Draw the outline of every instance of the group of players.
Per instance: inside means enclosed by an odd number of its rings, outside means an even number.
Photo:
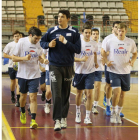
[[[3,51],[5,58],[9,58],[9,73],[11,81],[11,99],[14,104],[15,102],[15,86],[17,86],[17,101],[16,106],[20,106],[21,115],[20,116],[20,120],[22,124],[26,124],[25,103],[26,105],[27,92],[29,92],[30,99],[29,104],[30,105],[28,110],[31,115],[31,119],[30,128],[37,128],[38,125],[35,120],[37,109],[37,94],[40,81],[40,88],[42,92],[41,100],[46,102],[44,109],[45,113],[50,113],[51,101],[51,97],[53,100],[53,119],[55,122],[54,130],[57,131],[67,127],[67,118],[69,107],[69,102],[71,83],[76,89],[76,114],[75,123],[81,123],[81,117],[80,106],[83,93],[85,94],[86,115],[84,121],[85,124],[91,124],[90,113],[99,113],[97,109],[98,103],[100,96],[100,91],[102,79],[102,74],[105,64],[105,73],[106,85],[105,87],[106,115],[110,116],[110,123],[122,123],[120,118],[123,114],[121,112],[123,105],[126,91],[130,91],[130,71],[137,57],[137,49],[134,41],[131,39],[125,36],[127,29],[126,24],[119,21],[113,22],[112,33],[104,39],[102,43],[99,40],[99,31],[97,28],[93,28],[88,21],[83,25],[82,34],[80,35],[77,29],[67,24],[70,19],[70,14],[68,10],[59,10],[58,15],[58,21],[59,25],[49,29],[41,39],[42,33],[37,27],[31,27],[28,33],[29,36],[19,39],[20,32],[16,31],[13,35],[14,41],[7,44]],[[13,68],[13,62],[19,62],[17,74]],[[110,98],[112,97],[112,112],[110,108],[111,103]],[[93,99],[93,88],[95,88],[94,97],[94,102]],[[132,53],[132,59],[130,59],[130,53]],[[75,63],[75,75],[74,72],[74,61]],[[16,76],[18,80],[16,81]]]

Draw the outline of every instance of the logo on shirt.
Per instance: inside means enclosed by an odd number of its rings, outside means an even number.
[[[119,47],[118,49],[114,49],[114,54],[117,55],[127,55],[128,52],[125,48],[124,50],[124,47]]]
[[[86,51],[81,51],[81,55],[85,56],[86,54],[88,56],[93,55],[93,51],[89,49],[84,50]]]
[[[67,33],[66,36],[71,36],[71,33]]]
[[[60,38],[58,37],[62,34],[56,34],[56,38]]]
[[[37,49],[34,47],[30,47],[28,48]]]
[[[118,46],[122,45],[121,46],[125,44],[118,44]]]
[[[26,51],[25,52],[25,56],[29,54],[31,54],[31,58],[35,58],[38,57],[37,51],[36,53],[34,50],[30,50],[30,52]]]

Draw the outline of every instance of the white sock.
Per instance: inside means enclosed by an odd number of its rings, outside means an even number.
[[[90,118],[90,115],[91,111],[87,110],[86,111],[86,118]]]
[[[106,98],[107,107],[108,106],[110,106],[110,98],[108,99]]]
[[[98,106],[98,101],[94,101],[94,106],[98,107],[96,106]]]
[[[115,113],[116,113],[116,106],[112,106],[112,112]]]
[[[80,106],[77,106],[76,104],[76,113],[80,113]]]
[[[120,114],[121,112],[123,107],[118,106],[117,113]]]

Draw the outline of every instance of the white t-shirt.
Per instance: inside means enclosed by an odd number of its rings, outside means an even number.
[[[110,39],[117,36],[114,35],[116,34],[111,34],[107,36],[106,36],[102,42],[102,47],[105,51],[104,47],[105,49],[105,45],[108,39]]]
[[[8,55],[12,56],[13,54],[14,48],[15,48],[17,43],[15,41],[11,41],[13,42],[8,43],[5,47],[3,51],[5,53]],[[13,63],[12,59],[9,59],[9,62],[8,67],[13,68]]]
[[[96,42],[94,41],[85,42],[82,38],[81,40],[81,53],[79,54],[75,54],[76,59],[77,58],[81,58],[85,56],[86,55],[88,56],[88,60],[85,62],[74,62],[76,63],[75,66],[75,73],[80,74],[89,74],[95,71],[94,55],[95,54],[93,53],[98,51],[98,47]]]
[[[43,49],[43,53],[46,55],[46,59],[48,59],[49,51],[49,49]],[[45,68],[45,70],[48,70],[49,72],[49,64],[47,64]]]
[[[109,39],[106,43],[105,48],[105,52],[110,51],[109,56],[109,61],[114,61],[112,62],[113,66],[109,67],[107,67],[107,71],[114,73],[121,74],[129,74],[131,69],[131,67],[129,63],[130,57],[130,53],[135,53],[137,50],[137,48],[135,44],[134,40],[131,39],[126,37],[125,38],[124,40],[120,40],[116,37]]]
[[[15,48],[13,53],[15,56],[24,57],[29,54],[31,54],[31,59],[27,61],[23,61],[19,62],[18,68],[17,77],[25,79],[35,79],[40,77],[39,66],[38,64],[39,56],[43,55],[42,54],[42,48],[40,47],[40,43],[38,42],[37,44],[33,44],[30,42],[28,37],[23,37],[25,38],[21,38],[18,42]]]
[[[104,67],[101,60],[102,57],[101,54],[102,43],[100,42],[96,43],[98,44],[98,48],[97,57],[97,62],[99,66],[96,70],[95,68],[95,71],[104,71]]]

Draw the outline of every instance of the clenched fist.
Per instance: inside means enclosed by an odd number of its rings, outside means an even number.
[[[56,46],[56,39],[54,39],[49,43],[49,47],[52,48]]]
[[[64,36],[60,35],[59,37],[59,41],[63,43],[64,39]]]
[[[25,60],[30,60],[31,58],[31,54],[29,54],[25,56]]]

